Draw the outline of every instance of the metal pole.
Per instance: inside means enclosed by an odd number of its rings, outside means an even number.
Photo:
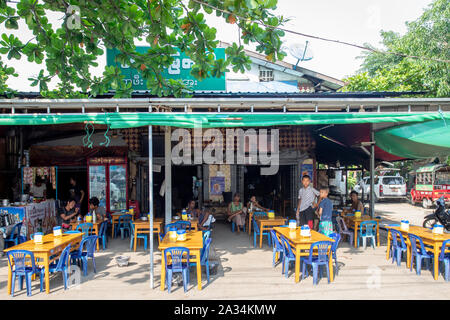
[[[171,185],[172,180],[171,163],[171,131],[169,125],[165,129],[165,225],[170,224],[172,220],[172,195],[171,191],[172,191]]]
[[[149,158],[149,170],[148,174],[149,192],[149,221],[150,227],[149,225],[150,234],[149,238],[150,242],[150,285],[151,289],[154,289],[154,242],[153,231],[154,221],[153,198],[153,161],[152,156],[153,158],[152,147],[152,127],[151,124],[148,128],[148,136]]]
[[[374,199],[375,195],[374,186],[374,181],[375,161],[375,140],[374,136],[373,123],[371,126],[371,146],[370,167],[370,211],[372,219],[374,216]]]

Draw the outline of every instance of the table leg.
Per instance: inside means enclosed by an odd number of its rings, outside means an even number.
[[[354,247],[357,248],[357,239],[358,231],[357,233],[358,227],[358,223],[355,222],[354,225]]]
[[[165,278],[166,274],[165,265],[165,254],[163,249],[161,252],[161,279],[160,290],[163,291],[165,290]]]
[[[100,247],[99,246],[100,239],[98,237],[97,241],[97,250],[98,252]],[[99,232],[97,227],[93,230],[95,230],[95,235],[97,235],[98,236]]]
[[[197,274],[198,290],[202,290],[201,275],[201,267],[200,254],[200,250],[196,250],[195,252],[196,260]]]
[[[11,294],[12,278],[12,270],[11,272],[12,267],[9,263],[9,260],[8,263],[8,274],[7,291],[9,296]]]
[[[112,236],[111,234],[112,238],[114,238],[115,230],[115,222],[116,221],[112,220]]]
[[[134,252],[136,251],[136,247],[137,243],[136,244],[137,240],[137,228],[135,225],[134,236]]]
[[[387,244],[386,260],[389,260],[390,253],[390,249],[391,245],[390,246],[391,240],[391,233],[390,233],[388,228]]]
[[[44,258],[45,274],[45,289],[47,294],[51,293],[50,292],[49,277],[49,257],[47,254]]]
[[[412,248],[412,247],[409,241],[409,238],[407,238],[405,242],[405,243],[407,246],[407,268],[410,268],[412,261],[411,263],[412,252],[411,254]]]
[[[380,240],[379,227],[379,223],[377,223],[377,246],[380,247]]]
[[[248,226],[249,224],[248,228],[248,232],[250,236],[251,234],[251,225],[252,217],[252,213],[249,214]]]
[[[439,247],[435,242],[434,247],[434,280],[438,280],[439,272]]]
[[[262,248],[263,231],[264,226],[263,222],[262,224],[261,222],[260,229],[260,248]]]
[[[296,247],[296,253],[295,270],[295,282],[298,283],[300,279],[300,248],[298,247]]]

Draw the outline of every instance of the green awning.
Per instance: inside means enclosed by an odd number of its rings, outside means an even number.
[[[0,114],[0,125],[47,125],[90,122],[97,124],[110,124],[113,129],[129,128],[153,125],[189,128],[251,127],[294,125],[347,124],[370,123],[382,123],[421,122],[446,119],[450,124],[450,112],[442,113],[381,113],[375,112],[345,113],[240,113],[160,113],[111,113],[51,114]]]
[[[377,146],[390,153],[400,157],[409,158],[426,158],[438,156],[446,156],[450,155],[450,122],[444,117],[443,119],[417,123],[401,125],[401,126],[385,129],[380,131],[375,134],[375,138]]]

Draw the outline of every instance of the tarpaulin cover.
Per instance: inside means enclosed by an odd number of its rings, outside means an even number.
[[[401,126],[385,129],[378,132],[375,135],[376,144],[381,148],[390,153],[401,157],[410,158],[427,158],[437,156],[446,156],[450,155],[450,122],[444,117],[443,119],[425,122],[401,125]]]
[[[219,113],[221,114],[201,113],[103,113],[59,114],[0,114],[0,125],[44,125],[91,122],[98,124],[110,124],[112,129],[131,128],[152,125],[192,128],[200,127],[205,128],[236,127],[258,127],[265,126],[298,125],[339,124],[374,123],[388,122],[392,123],[409,122],[420,122],[445,119],[450,123],[450,112],[442,113],[380,113],[376,112],[370,113],[366,112],[354,113],[252,113],[247,114]]]

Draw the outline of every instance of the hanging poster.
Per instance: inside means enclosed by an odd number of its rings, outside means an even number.
[[[300,182],[302,178],[302,177],[306,175],[308,175],[311,179],[312,184],[314,185],[314,172],[313,168],[314,168],[312,163],[305,163],[306,161],[302,163],[301,167],[301,171]]]
[[[210,194],[213,195],[222,195],[225,189],[225,177],[215,176],[217,177],[210,177]]]

